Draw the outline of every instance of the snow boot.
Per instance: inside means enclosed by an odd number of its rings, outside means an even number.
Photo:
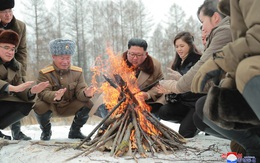
[[[88,112],[89,114],[90,109],[86,107],[84,107],[80,109],[76,114],[72,123],[69,134],[68,133],[68,138],[73,139],[85,139],[86,137],[86,136],[82,134],[80,129],[87,121],[89,117]]]
[[[42,131],[40,139],[43,140],[50,140],[52,134],[51,127],[50,119],[52,115],[52,113],[50,110],[45,113],[41,115],[40,115],[36,113],[35,112],[36,118],[37,120],[40,125],[40,127]]]
[[[11,128],[13,140],[31,140],[31,137],[26,136],[22,131],[21,133],[21,123],[22,122],[18,121],[14,123],[10,126]]]

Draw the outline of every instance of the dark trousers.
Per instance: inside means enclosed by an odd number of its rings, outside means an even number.
[[[195,108],[190,106],[186,106],[179,102],[175,102],[177,103],[167,103],[167,104],[162,106],[159,111],[159,118],[160,118],[167,121],[172,121],[176,123],[180,123],[179,133],[186,138],[189,138],[195,136],[197,129],[193,121],[193,118],[192,118],[195,111]]]
[[[1,105],[0,114],[0,129],[3,129],[8,126],[18,121],[24,117],[25,116],[27,116],[32,109],[32,107],[33,103],[24,103],[18,102],[4,101],[0,101],[0,107]]]

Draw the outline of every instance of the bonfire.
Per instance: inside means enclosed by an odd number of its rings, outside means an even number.
[[[151,154],[162,152],[168,154],[169,152],[184,148],[183,144],[187,141],[178,133],[164,125],[155,117],[150,113],[151,107],[145,103],[144,99],[136,98],[135,94],[147,88],[139,89],[137,84],[137,80],[131,67],[129,68],[121,59],[118,55],[114,55],[112,51],[108,50],[108,63],[104,64],[100,59],[99,62],[93,70],[95,73],[93,79],[100,75],[105,79],[101,87],[100,88],[103,93],[106,107],[109,110],[108,114],[96,127],[76,148],[78,149],[84,145],[85,150],[80,155],[84,153],[86,155],[96,150],[106,151],[110,151],[111,156],[119,157],[127,154],[139,153],[141,157],[147,157],[147,152],[151,152]],[[155,83],[147,87],[155,86],[156,82]],[[94,79],[92,83],[98,83]]]

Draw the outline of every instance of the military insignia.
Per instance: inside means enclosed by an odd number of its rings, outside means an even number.
[[[83,71],[82,68],[75,66],[71,66],[70,69],[75,71],[82,72]]]
[[[49,72],[51,72],[55,70],[53,66],[49,66],[40,70],[43,74],[45,74]]]

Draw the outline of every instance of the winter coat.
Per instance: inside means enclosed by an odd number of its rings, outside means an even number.
[[[177,71],[182,75],[186,74],[190,69],[191,67],[195,65],[198,60],[200,59],[201,55],[197,54],[196,54],[192,52],[193,53],[188,54],[187,58],[185,59],[183,63],[175,66],[175,68],[176,66],[175,71]]]
[[[225,66],[225,71],[231,74],[235,74],[235,83],[238,90],[219,88],[213,87],[210,91],[210,96],[207,97],[207,103],[212,106],[216,106],[216,99],[222,99],[219,107],[210,109],[206,112],[203,113],[221,127],[229,129],[244,129],[260,125],[259,114],[260,113],[259,108],[260,104],[259,100],[260,72],[260,29],[259,22],[260,24],[259,14],[260,0],[223,0],[220,2],[230,3],[230,13],[233,42],[229,43],[222,49],[223,55],[221,62],[223,62]]]
[[[27,89],[21,92],[15,93],[17,92],[6,92],[6,89],[9,84],[11,84],[15,86],[19,85],[23,83],[22,78],[21,66],[22,66],[19,62],[14,59],[13,59],[8,63],[4,64],[2,61],[2,59],[0,59],[0,101],[5,101],[24,102],[32,102],[35,96],[31,96],[31,98],[28,94],[29,89]]]
[[[15,59],[21,63],[22,65],[22,76],[26,76],[27,64],[27,58],[28,54],[27,54],[26,31],[26,24],[19,20],[14,17],[13,18],[9,24],[5,27],[0,24],[0,28],[9,29],[10,29],[16,32],[19,36],[19,41],[17,49],[17,52],[15,54]]]
[[[70,66],[69,70],[61,70],[57,68],[54,64],[52,64],[40,70],[39,75],[37,82],[38,83],[42,82],[49,81],[50,85],[42,91],[42,92],[38,94],[35,104],[33,107],[34,111],[38,114],[43,114],[49,110],[51,110],[55,115],[62,116],[69,116],[73,115],[84,106],[91,108],[93,104],[89,97],[86,97],[83,91],[83,89],[87,87],[83,75],[82,68],[74,66]],[[65,88],[67,89],[60,101],[54,101],[55,92],[61,88]]]
[[[229,21],[229,17],[224,17],[220,22],[215,28],[213,28],[207,39],[206,46],[204,51],[199,61],[184,75],[179,79],[176,85],[177,90],[181,93],[183,93],[191,91],[191,88],[192,80],[195,75],[201,66],[211,57],[212,57],[213,53],[219,51],[224,46],[228,43],[232,41],[231,33],[230,28]]]

